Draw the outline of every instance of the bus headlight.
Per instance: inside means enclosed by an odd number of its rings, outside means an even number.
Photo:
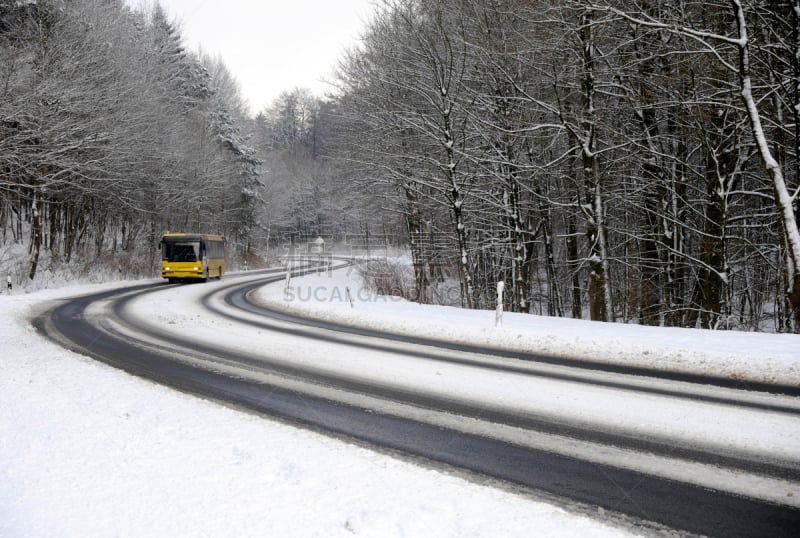
[[[171,269],[168,265],[165,269],[165,271],[170,271]]]

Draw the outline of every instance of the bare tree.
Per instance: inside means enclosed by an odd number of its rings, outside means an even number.
[[[778,239],[784,258],[784,277],[786,285],[786,298],[794,314],[795,328],[800,324],[800,283],[800,270],[797,265],[800,260],[800,234],[793,205],[796,201],[797,193],[791,193],[787,187],[783,169],[775,158],[768,141],[757,99],[754,95],[752,75],[752,54],[748,28],[747,13],[740,0],[730,0],[728,10],[736,29],[734,35],[728,35],[706,28],[700,27],[680,21],[667,23],[645,13],[627,12],[608,5],[593,5],[594,10],[613,13],[632,23],[686,36],[700,46],[703,53],[715,58],[718,65],[737,76],[740,96],[756,149],[772,184],[775,212],[779,231]],[[723,51],[724,47],[733,48],[737,53],[734,61]],[[730,175],[736,173],[736,169],[724,164],[723,169],[727,167]],[[760,7],[754,4],[752,16],[757,15]],[[715,270],[719,274],[719,268],[711,265]],[[733,162],[741,162],[739,158]]]

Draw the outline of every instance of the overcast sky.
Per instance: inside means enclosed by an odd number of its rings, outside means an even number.
[[[330,72],[345,49],[354,45],[372,12],[373,0],[160,0],[161,5],[180,23],[185,43],[192,50],[202,49],[213,56],[219,54],[230,71],[239,81],[243,95],[249,102],[254,113],[269,105],[283,90],[290,90],[295,87],[308,88],[321,97],[329,89],[322,80],[329,77]],[[130,0],[131,5],[138,5],[143,0]]]

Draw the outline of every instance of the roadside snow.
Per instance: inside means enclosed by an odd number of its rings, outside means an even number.
[[[356,268],[345,269],[291,280],[289,289],[282,285],[265,286],[255,296],[260,302],[297,314],[396,333],[554,356],[567,356],[590,361],[630,365],[667,371],[698,373],[741,380],[800,386],[800,335],[651,327],[510,313],[504,313],[502,327],[494,327],[495,312],[468,310],[412,303],[396,297],[378,296],[361,287]],[[348,288],[353,307],[348,299]]]

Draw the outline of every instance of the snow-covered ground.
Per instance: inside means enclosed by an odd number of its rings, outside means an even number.
[[[391,332],[459,342],[473,343],[505,350],[535,352],[545,355],[573,357],[589,361],[629,365],[668,371],[696,373],[748,381],[800,385],[800,335],[651,327],[636,325],[598,323],[580,320],[503,313],[501,328],[495,327],[495,311],[470,311],[437,306],[423,306],[394,297],[376,295],[361,287],[357,269],[352,267],[341,271],[320,274],[292,280],[288,289],[283,286],[264,287],[256,296],[265,302],[293,313]],[[347,288],[356,306],[351,307]]]
[[[108,283],[0,297],[0,523],[0,536],[441,536],[628,536],[632,531],[586,515],[409,462],[177,392],[131,376],[62,349],[38,336],[28,320],[42,302],[111,288]],[[800,340],[797,336],[657,329],[505,314],[503,328],[494,327],[494,312],[464,312],[447,308],[425,307],[373,296],[360,288],[353,270],[294,279],[288,292],[281,284],[265,287],[257,297],[291,310],[359,324],[497,346],[580,356],[729,375],[740,378],[798,383],[800,364]],[[202,313],[191,313],[183,321],[174,312],[195,312],[186,302],[210,284],[151,294],[145,307],[179,327],[199,324]]]

